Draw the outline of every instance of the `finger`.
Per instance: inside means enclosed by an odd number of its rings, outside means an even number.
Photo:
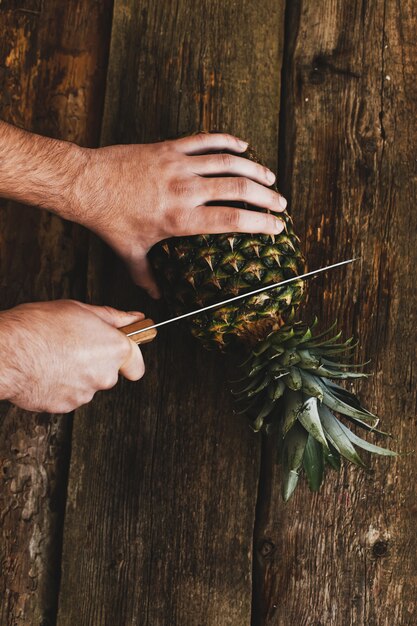
[[[127,359],[124,361],[119,370],[122,375],[129,380],[133,381],[137,381],[143,376],[145,371],[145,367],[142,354],[138,346],[131,340],[127,339],[129,341],[130,347],[129,353]]]
[[[153,299],[157,299],[161,298],[161,294],[157,285],[147,257],[141,257],[136,261],[130,262],[130,270],[133,281],[139,286],[146,290]]]
[[[204,198],[204,202],[228,200],[233,201],[241,201],[256,206],[268,209],[275,212],[282,212],[286,207],[287,203],[285,199],[275,191],[246,178],[240,177],[225,178],[201,179],[202,189],[202,195]]]
[[[192,211],[190,216],[186,223],[188,231],[184,234],[188,235],[199,234],[216,234],[232,232],[253,233],[260,233],[272,235],[278,235],[285,227],[283,220],[273,215],[261,212],[220,206],[203,206],[197,207]]]
[[[225,133],[200,133],[176,140],[175,141],[176,147],[180,149],[180,151],[186,154],[204,154],[205,152],[217,150],[229,150],[235,152],[242,152],[247,149],[248,143],[232,135]]]
[[[101,320],[114,327],[119,328],[123,326],[145,318],[144,314],[140,312],[127,312],[119,310],[109,306],[102,306],[92,305],[80,302],[76,303],[98,316]]]
[[[214,155],[194,156],[190,158],[189,162],[193,172],[203,176],[231,174],[237,176],[246,177],[265,185],[272,185],[275,181],[275,174],[270,170],[264,166],[249,159],[225,153],[220,153]]]

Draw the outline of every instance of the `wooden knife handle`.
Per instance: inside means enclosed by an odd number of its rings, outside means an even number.
[[[118,329],[126,335],[132,332],[146,328],[154,325],[154,321],[149,318],[127,325]],[[157,333],[156,329],[150,329],[149,331],[145,331],[129,337],[138,345],[150,342],[156,337]]]

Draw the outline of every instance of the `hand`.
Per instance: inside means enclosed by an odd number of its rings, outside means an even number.
[[[142,377],[144,373],[144,365],[141,353],[136,344],[116,329],[144,318],[142,313],[127,313],[107,307],[93,306],[70,300],[24,304],[0,313],[0,397],[8,400],[22,408],[34,411],[45,411],[53,413],[63,413],[71,411],[91,400],[97,390],[112,388],[117,383],[119,372],[128,379],[134,381]]]
[[[269,169],[237,155],[245,151],[247,143],[227,134],[201,133],[184,138],[145,145],[119,145],[92,150],[84,149],[86,164],[77,180],[73,215],[79,215],[75,219],[91,229],[109,244],[126,262],[136,283],[147,289],[154,297],[159,295],[146,258],[148,250],[159,240],[173,236],[230,232],[241,232],[277,234],[283,230],[283,222],[272,214],[221,206],[221,201],[242,201],[268,209],[275,213],[283,211],[286,205],[285,199],[267,186],[274,184],[275,176]],[[220,206],[206,206],[206,202],[217,202]],[[222,149],[238,154],[219,153]]]

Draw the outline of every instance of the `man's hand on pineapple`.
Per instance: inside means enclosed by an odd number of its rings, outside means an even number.
[[[72,219],[76,218],[106,241],[126,262],[136,283],[147,289],[151,295],[157,295],[156,287],[146,259],[147,252],[157,241],[173,236],[230,232],[245,232],[277,234],[283,230],[283,222],[274,215],[223,206],[207,206],[206,202],[244,201],[278,212],[285,208],[286,202],[280,195],[265,185],[272,185],[276,176],[266,168],[237,155],[246,149],[247,144],[230,135],[220,134],[200,134],[181,139],[141,145],[123,145],[85,151],[86,164],[77,182],[76,201],[71,205]],[[229,150],[238,154],[220,153],[206,153],[221,150]]]
[[[145,369],[142,355],[136,344],[117,329],[144,318],[142,313],[128,313],[107,307],[93,306],[69,300],[24,304],[0,313],[0,398],[9,400],[19,407],[33,411],[44,411],[52,413],[63,413],[71,411],[89,402],[97,391],[111,388],[117,383],[119,373],[129,380],[136,381],[142,377]]]
[[[278,215],[286,206],[285,199],[267,186],[274,184],[275,176],[267,168],[239,156],[247,147],[246,143],[231,135],[220,133],[203,133],[179,139],[150,144],[119,145],[95,149],[82,148],[70,143],[41,137],[0,122],[0,195],[45,208],[89,228],[109,244],[126,262],[136,283],[147,289],[152,296],[157,296],[157,289],[147,262],[146,253],[159,240],[172,236],[229,232],[244,232],[278,234],[284,227]],[[271,210],[272,214],[221,206],[221,202],[243,201]],[[206,205],[210,202],[215,202],[219,206]],[[220,153],[221,149],[232,153]]]

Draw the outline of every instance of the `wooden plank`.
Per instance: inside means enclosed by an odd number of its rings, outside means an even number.
[[[258,470],[259,441],[241,417],[235,415],[226,381],[237,376],[222,356],[204,351],[189,336],[187,328],[162,329],[156,342],[143,348],[148,371],[143,381],[134,385],[122,382],[116,390],[98,395],[91,406],[76,415],[64,538],[63,574],[58,625],[139,624],[153,626],[179,625],[184,626],[249,625],[251,608],[252,539]],[[102,143],[123,142],[147,142],[203,128],[220,128],[246,137],[263,152],[270,166],[276,166],[283,11],[281,2],[189,2],[116,1]],[[163,307],[151,304],[130,282],[111,254],[100,260],[96,253],[91,274],[91,298],[124,308],[142,308],[154,319],[162,319]]]
[[[413,318],[415,311],[414,268],[417,262],[416,179],[415,156],[416,132],[416,5],[411,0],[354,2],[320,0],[314,3],[295,2],[288,5],[286,39],[282,160],[285,185],[311,268],[354,255],[362,260],[344,272],[334,272],[312,283],[305,316],[319,315],[324,326],[337,317],[346,334],[359,336],[361,344],[358,359],[371,358],[374,377],[356,387],[363,401],[382,418],[382,426],[395,434],[394,448],[410,452],[416,439],[416,346]],[[311,495],[304,484],[286,507],[279,496],[279,472],[272,462],[270,446],[266,446],[256,539],[257,553],[256,625],[323,624],[327,626],[417,624],[417,580],[415,518],[417,473],[414,453],[394,461],[372,459],[373,471],[369,476],[357,469],[345,469],[339,479],[334,473],[320,495]]]
[[[86,0],[63,3],[50,0],[28,2],[4,1],[0,7],[0,118],[30,130],[90,145],[97,144],[100,119],[104,98],[104,83],[111,16],[111,1],[99,3]],[[0,421],[0,530],[1,534],[0,557],[0,624],[52,624],[55,618],[59,577],[59,565],[66,484],[69,460],[70,417],[27,413],[2,402]],[[86,236],[82,231],[46,213],[2,201],[0,212],[0,296],[2,309],[27,301],[81,296],[85,293],[86,271]]]

